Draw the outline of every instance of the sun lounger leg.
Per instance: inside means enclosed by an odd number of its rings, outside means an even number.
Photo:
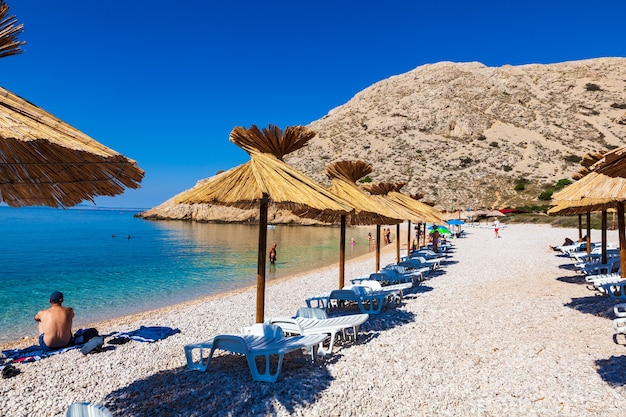
[[[278,378],[280,371],[283,359],[284,354],[279,352],[278,357],[278,362],[275,371],[272,373],[270,358],[271,354],[263,354],[257,355],[249,353],[246,357],[250,370],[253,379],[257,381],[271,382],[275,382]],[[255,359],[259,356],[264,357],[265,367],[264,372],[260,373]]]

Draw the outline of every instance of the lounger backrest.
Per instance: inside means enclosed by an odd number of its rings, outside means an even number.
[[[379,281],[373,280],[363,280],[365,281],[361,281],[360,285],[363,286],[367,287],[373,290],[379,290],[383,288]]]
[[[274,324],[264,323],[257,323],[247,328],[249,333],[250,334],[258,336],[262,336],[269,339],[275,339],[284,337],[282,329],[278,326]]]
[[[326,313],[323,309],[318,308],[314,308],[302,307],[297,310],[296,317],[308,318],[323,319],[327,319],[328,317]]]

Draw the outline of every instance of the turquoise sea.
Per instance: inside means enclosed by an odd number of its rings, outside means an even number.
[[[74,328],[98,321],[165,306],[256,284],[258,225],[200,223],[180,221],[150,221],[133,217],[140,210],[75,208],[65,210],[45,208],[12,208],[0,206],[0,274],[2,286],[0,293],[0,343],[18,339],[23,336],[36,336],[37,330],[33,317],[38,310],[48,307],[48,296],[57,289],[65,294],[65,305],[75,308]],[[276,226],[268,228],[268,249],[272,242],[277,242],[277,262],[275,266],[268,265],[267,276],[269,280],[327,265],[338,264],[339,252],[339,227]],[[367,233],[376,231],[372,228],[352,228],[347,231],[346,259],[368,253]],[[352,236],[358,244],[349,245]]]

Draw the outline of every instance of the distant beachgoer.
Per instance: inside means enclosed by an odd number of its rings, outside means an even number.
[[[56,291],[51,294],[49,301],[51,307],[45,310],[41,310],[34,316],[34,320],[38,322],[39,340],[40,347],[46,352],[52,350],[59,349],[73,345],[73,338],[71,330],[74,313],[73,309],[69,307],[63,307],[62,305],[64,298],[61,292]]]
[[[560,246],[569,246],[574,244],[574,242],[570,239],[566,237],[562,245]],[[554,246],[550,245],[550,248],[555,251],[560,251],[559,246]]]
[[[494,224],[495,237],[497,238],[501,237],[499,235],[500,224],[499,220],[495,219]]]
[[[351,239],[351,246],[353,246],[357,243],[356,242],[354,238],[353,236]]]
[[[440,234],[438,230],[438,225],[433,225],[433,230],[431,234],[432,244],[432,248],[433,252],[437,253],[438,251],[438,247]]]
[[[368,233],[367,238],[368,242],[368,246],[371,246],[372,241],[372,237],[371,233]]]
[[[274,264],[276,261],[276,255],[277,257],[276,248],[277,246],[275,242],[271,247],[269,253],[269,260],[270,264]]]

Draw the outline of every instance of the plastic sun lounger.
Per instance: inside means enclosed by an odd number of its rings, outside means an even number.
[[[184,346],[188,369],[204,371],[208,369],[214,350],[219,349],[245,355],[252,377],[256,381],[275,382],[278,378],[284,355],[296,351],[302,353],[302,349],[310,350],[313,361],[317,352],[317,347],[329,336],[325,334],[318,334],[289,337],[285,337],[280,327],[272,324],[260,323],[245,329],[250,333],[236,334],[226,334],[218,335],[208,341]],[[270,355],[278,355],[278,362],[274,371],[270,365]],[[261,372],[256,362],[256,357],[264,357],[265,369]],[[193,352],[196,348],[199,352],[199,359],[197,363],[193,359]],[[209,350],[208,356],[204,356],[205,350]]]
[[[373,273],[369,275],[368,279],[364,280],[361,280],[361,282],[366,281],[375,281],[385,288],[387,288],[391,285],[398,284],[409,284],[409,288],[413,286],[413,281],[418,281],[422,277],[418,274],[411,274],[403,273],[396,269],[386,267],[376,273]]]
[[[67,411],[66,417],[113,417],[112,413],[108,409],[102,405],[85,402],[78,402],[71,404]]]
[[[614,282],[601,284],[599,286],[602,290],[608,294],[611,299],[622,300],[626,300],[626,294],[625,290],[626,284],[626,280],[623,279],[618,282]]]
[[[353,286],[350,288],[335,290],[330,293],[329,299],[331,303],[342,304],[348,302],[353,302],[357,303],[359,310],[365,314],[379,314],[386,302],[390,294],[388,292],[380,291],[372,291],[362,286]]]
[[[317,354],[324,355],[329,355],[332,353],[335,340],[340,331],[344,339],[347,339],[346,329],[352,328],[354,341],[356,340],[360,326],[369,318],[369,314],[354,314],[329,318],[324,310],[312,308],[300,308],[295,317],[283,317],[271,318],[266,322],[280,326],[284,333],[302,335],[320,334],[321,333],[330,335],[330,343],[327,351],[320,347]]]

